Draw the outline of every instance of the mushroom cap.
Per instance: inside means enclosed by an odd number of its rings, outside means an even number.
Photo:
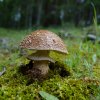
[[[58,36],[54,33],[50,31],[46,30],[39,30],[32,32],[30,35],[26,36],[20,44],[20,48],[22,49],[37,50],[47,50],[56,51],[62,53],[67,54],[68,52],[66,48],[66,46],[59,36]]]

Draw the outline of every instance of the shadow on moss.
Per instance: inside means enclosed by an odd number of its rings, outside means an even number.
[[[64,64],[59,64],[61,63],[57,62],[54,64],[55,63],[50,63],[49,67],[50,69],[48,75],[44,77],[42,76],[41,75],[41,71],[38,69],[32,67],[33,64],[31,60],[29,63],[25,65],[21,65],[18,70],[18,72],[23,74],[24,76],[28,77],[28,81],[27,85],[29,85],[33,83],[35,81],[41,81],[42,83],[43,80],[51,78],[55,75],[60,75],[60,77],[67,77],[71,75],[70,70],[66,69]]]

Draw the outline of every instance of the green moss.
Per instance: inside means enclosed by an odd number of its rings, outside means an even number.
[[[57,97],[61,100],[90,100],[90,98],[96,98],[100,89],[98,89],[98,87],[100,83],[99,81],[92,81],[92,78],[91,81],[88,79],[85,80],[83,77],[79,78],[80,77],[76,77],[76,73],[79,74],[82,69],[80,68],[82,67],[77,68],[77,70],[72,66],[71,72],[70,76],[62,77],[59,74],[58,70],[51,71],[48,79],[43,81],[43,82],[36,81],[30,84],[26,84],[29,83],[29,78],[26,76],[18,72],[19,68],[19,67],[15,65],[20,65],[17,63],[20,63],[20,61],[18,57],[17,59],[15,55],[11,55],[11,59],[9,56],[7,67],[7,70],[5,74],[0,77],[0,99],[3,100],[8,99],[17,100],[22,99],[22,100],[26,99],[28,100],[30,99],[35,100],[41,98],[39,95],[39,91],[45,91],[51,94],[56,96]],[[59,67],[63,66],[58,64],[57,62],[56,67],[59,65]],[[24,58],[24,63],[26,62],[28,63]],[[15,59],[12,57],[15,56]],[[68,67],[69,63],[67,66]],[[76,63],[75,66],[77,65]],[[65,65],[64,67],[66,67]],[[70,65],[69,67],[71,67]],[[98,84],[96,83],[98,82]]]

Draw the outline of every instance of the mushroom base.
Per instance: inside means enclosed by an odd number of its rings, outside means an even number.
[[[38,78],[39,76],[46,77],[47,75],[49,70],[48,61],[34,61],[33,66],[33,70],[34,68],[39,70],[41,72],[38,74]]]

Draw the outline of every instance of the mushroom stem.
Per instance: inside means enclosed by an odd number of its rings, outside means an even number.
[[[44,79],[47,75],[49,70],[49,62],[54,62],[54,60],[53,59],[49,57],[49,52],[51,51],[45,50],[36,50],[38,51],[28,56],[27,58],[33,61],[33,71],[34,69],[34,68],[40,72],[37,73],[37,77],[44,77]]]
[[[47,61],[34,61],[33,66],[33,68],[39,69],[42,76],[46,76],[48,74],[49,66],[48,67],[49,62]]]

